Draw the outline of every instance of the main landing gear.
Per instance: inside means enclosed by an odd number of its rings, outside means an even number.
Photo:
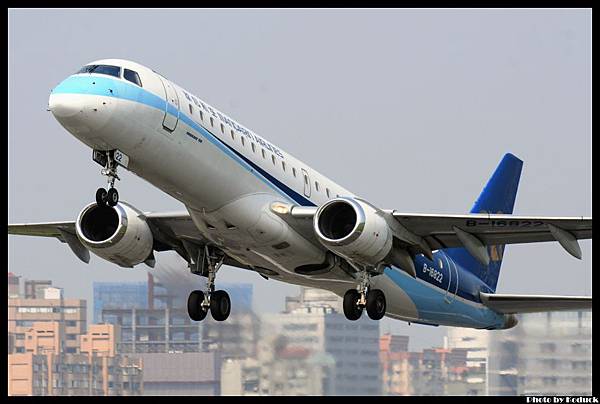
[[[101,170],[101,174],[107,176],[109,187],[108,191],[103,188],[99,188],[96,192],[96,203],[101,206],[107,205],[113,207],[119,202],[119,195],[117,189],[113,187],[115,180],[120,180],[117,174],[117,169],[118,165],[114,159],[114,151],[105,151],[93,150],[93,160],[105,167]]]
[[[215,277],[223,262],[224,258],[224,254],[216,249],[212,255],[208,246],[204,246],[203,254],[198,254],[198,259],[190,264],[191,271],[196,275],[207,275],[207,291],[203,292],[199,290],[195,290],[189,295],[187,304],[189,317],[195,321],[200,321],[205,318],[209,310],[213,318],[217,321],[223,321],[227,319],[231,310],[231,302],[228,293],[222,290],[214,290]],[[222,256],[217,255],[217,250]]]
[[[370,275],[365,270],[360,285],[355,289],[350,289],[345,293],[343,301],[343,308],[346,318],[353,321],[357,320],[361,317],[362,313],[365,308],[369,317],[374,320],[379,320],[384,317],[386,310],[386,300],[383,291],[379,289],[370,289]]]

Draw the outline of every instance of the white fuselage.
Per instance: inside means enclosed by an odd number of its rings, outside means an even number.
[[[267,268],[275,279],[290,283],[327,289],[341,295],[356,284],[356,280],[337,267],[325,274],[311,276],[298,274],[294,270],[297,266],[322,263],[327,250],[314,239],[303,235],[270,210],[271,203],[278,201],[296,205],[319,205],[338,196],[354,196],[352,193],[244,127],[192,94],[144,66],[124,60],[105,60],[92,63],[114,64],[133,69],[139,73],[143,88],[121,78],[85,73],[70,76],[54,90],[49,103],[53,114],[66,129],[91,148],[103,150],[117,149],[129,157],[128,169],[184,204],[201,234],[232,257],[251,267]],[[373,277],[373,286],[384,290],[387,298],[387,312],[390,317],[419,321],[419,314],[413,300],[397,281],[392,281],[389,276]],[[401,273],[413,282],[421,282]],[[474,302],[462,302],[474,306]]]

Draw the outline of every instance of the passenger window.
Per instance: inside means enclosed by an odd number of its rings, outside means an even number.
[[[275,156],[272,154],[271,156],[273,165],[277,164],[276,163]]]
[[[245,145],[245,137],[243,136],[241,136],[241,142],[244,147]]]
[[[193,115],[193,108],[191,104],[188,104],[189,106],[190,115]]]
[[[141,87],[142,87],[142,84],[138,74],[134,71],[125,68],[124,71],[123,77],[127,80]]]
[[[230,132],[232,140],[235,140],[234,130],[232,129]]]
[[[203,113],[200,109],[199,111],[201,120],[203,121]]]
[[[326,194],[329,199],[330,196],[330,192],[328,188],[326,188]]]
[[[294,178],[296,177],[296,170],[293,166],[292,171]]]
[[[251,143],[252,151],[255,152],[255,145],[252,141]]]
[[[224,134],[224,126],[221,122],[220,126],[222,134],[223,132]]]
[[[266,157],[265,150],[263,149],[261,149],[261,153],[264,160]]]
[[[286,169],[286,165],[284,161],[282,161],[282,168],[284,172]]]
[[[315,186],[317,193],[319,190],[319,185],[317,181],[315,181]]]
[[[211,127],[214,127],[214,121],[212,117],[210,119],[210,123]]]

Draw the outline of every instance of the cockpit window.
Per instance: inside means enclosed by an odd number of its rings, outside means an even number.
[[[80,69],[77,73],[92,73],[103,74],[112,76],[116,77],[120,77],[120,72],[121,68],[117,66],[105,65],[87,65]]]
[[[124,71],[123,77],[127,80],[141,87],[142,87],[142,84],[138,74],[134,71],[125,68]]]

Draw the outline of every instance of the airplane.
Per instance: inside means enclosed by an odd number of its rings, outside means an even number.
[[[355,321],[366,311],[369,318],[379,320],[385,316],[411,323],[494,330],[515,327],[520,313],[566,310],[591,310],[591,297],[495,294],[505,247],[509,244],[556,241],[571,255],[581,260],[580,239],[591,239],[592,217],[557,217],[515,216],[513,212],[523,162],[511,153],[505,154],[468,214],[420,214],[381,209],[346,189],[150,68],[128,60],[102,59],[87,64],[52,89],[47,108],[68,132],[92,149],[92,160],[102,166],[101,174],[107,177],[108,189],[97,189],[95,200],[82,209],[75,221],[67,221],[8,225],[8,234],[53,237],[68,245],[77,257],[87,264],[91,253],[126,269],[142,263],[154,268],[156,260],[153,252],[174,251],[186,260],[191,273],[206,278],[206,290],[192,290],[186,303],[191,320],[202,321],[209,311],[216,321],[226,321],[231,311],[231,301],[226,291],[215,290],[216,276],[223,264],[253,271],[265,278],[332,291],[343,298],[343,312],[348,320]],[[144,212],[121,200],[115,185],[119,166],[130,171],[181,202],[187,210],[176,212]]]

